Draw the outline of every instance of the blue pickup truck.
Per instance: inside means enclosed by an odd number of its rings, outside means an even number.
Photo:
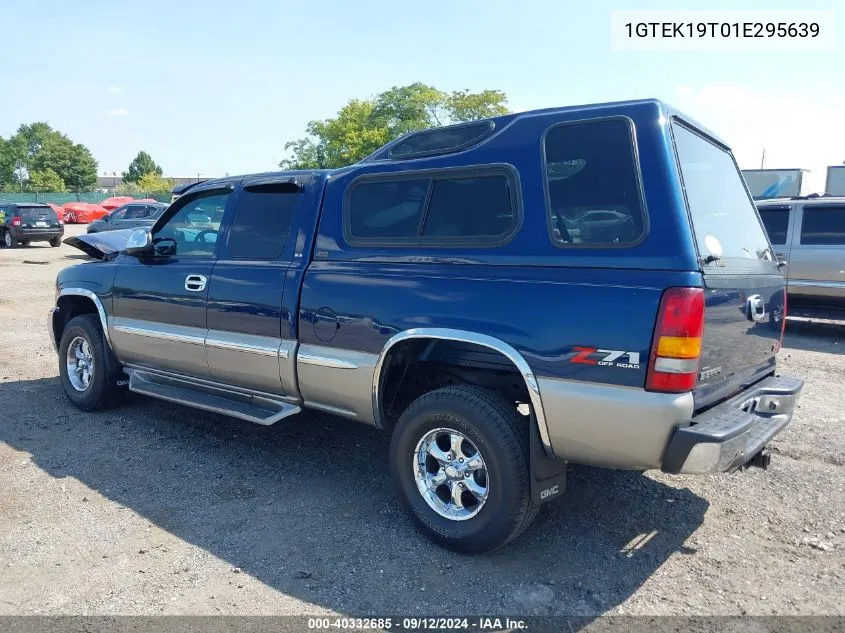
[[[358,163],[338,170],[292,171],[223,178],[197,184],[174,202],[152,228],[67,238],[97,260],[61,271],[48,327],[57,350],[63,390],[74,405],[87,411],[117,404],[126,390],[270,426],[307,408],[327,411],[391,433],[389,463],[400,500],[421,530],[440,545],[463,552],[494,550],[528,527],[540,504],[563,493],[567,462],[625,469],[659,469],[671,473],[713,473],[768,463],[764,445],[790,421],[803,381],[777,375],[776,366],[786,315],[783,275],[731,152],[714,134],[659,101],[646,100],[535,111],[418,132],[393,141]]]

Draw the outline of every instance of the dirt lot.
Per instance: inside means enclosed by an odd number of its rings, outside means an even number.
[[[805,377],[806,389],[796,417],[773,445],[772,467],[724,476],[684,477],[572,468],[565,498],[544,508],[533,527],[516,543],[490,556],[462,557],[436,548],[417,533],[398,508],[386,470],[386,438],[366,427],[310,412],[267,428],[137,397],[118,410],[86,415],[67,404],[57,378],[57,360],[45,331],[45,315],[52,302],[56,271],[84,259],[74,248],[39,246],[0,252],[0,380],[0,614],[433,614],[845,614],[845,324],[791,322],[781,358],[782,371]]]

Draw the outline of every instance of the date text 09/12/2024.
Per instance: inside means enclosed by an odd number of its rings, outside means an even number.
[[[382,618],[374,617],[372,618],[308,618],[308,626],[310,630],[398,630],[412,631],[427,630],[485,630],[491,631],[506,630],[524,630],[528,627],[524,619],[519,619],[492,617],[457,618],[435,617],[410,617],[396,618],[388,617]]]

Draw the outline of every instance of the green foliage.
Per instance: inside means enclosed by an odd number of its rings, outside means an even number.
[[[136,196],[144,193],[139,185],[133,182],[122,182],[122,183],[114,187],[113,195],[122,196]]]
[[[138,188],[146,195],[170,193],[173,187],[173,181],[162,177],[161,175],[154,172],[150,172],[143,175],[137,183]]]
[[[371,99],[352,99],[340,110],[335,118],[308,122],[305,137],[284,144],[291,157],[280,162],[280,168],[291,169],[337,168],[357,162],[388,142],[404,134],[438,126],[496,116],[507,113],[505,92],[493,90],[472,93],[467,90],[445,93],[425,84],[417,82],[406,86],[395,86]]]
[[[16,178],[14,173],[16,161],[14,148],[10,142],[0,136],[0,188],[5,188],[5,186],[13,183]]]
[[[32,192],[43,192],[62,193],[66,191],[64,182],[57,172],[50,168],[40,171],[34,171],[30,173],[25,185],[26,190]]]
[[[13,136],[0,142],[0,185],[6,186],[15,180],[14,169],[19,160],[31,175],[35,173],[45,174],[50,170],[58,176],[62,183],[62,190],[85,191],[96,187],[97,164],[90,152],[84,145],[74,143],[65,135],[53,129],[46,122],[36,122],[28,125],[21,125]]]
[[[508,113],[506,93],[498,90],[485,90],[478,93],[471,93],[467,90],[453,92],[446,98],[446,107],[452,122],[465,122],[500,116]]]
[[[123,182],[130,182],[139,183],[142,177],[151,173],[161,178],[163,172],[162,168],[153,160],[149,154],[144,151],[140,151],[130,164],[126,172],[122,173]]]

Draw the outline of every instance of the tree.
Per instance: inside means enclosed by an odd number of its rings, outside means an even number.
[[[170,193],[173,186],[172,180],[160,177],[162,175],[150,172],[143,175],[136,184],[141,192],[148,194],[159,194]]]
[[[124,196],[133,196],[140,195],[144,193],[138,184],[133,182],[122,182],[122,183],[114,187],[114,194]]]
[[[12,137],[0,144],[0,182],[6,183],[9,177],[7,164],[11,164],[12,171],[19,160],[29,174],[51,170],[57,174],[63,183],[63,190],[84,191],[96,187],[97,164],[90,152],[84,145],[73,143],[67,136],[52,128],[45,122],[36,122],[28,125],[22,124]]]
[[[14,171],[16,162],[14,148],[8,141],[0,137],[0,187],[6,186],[14,181],[15,177]]]
[[[476,94],[466,90],[446,93],[426,84],[417,82],[406,86],[395,86],[371,99],[352,99],[340,110],[335,118],[310,121],[306,127],[306,136],[284,144],[291,157],[280,162],[280,167],[291,169],[337,168],[357,162],[388,142],[404,134],[433,127],[497,116],[508,112],[506,94],[497,90],[485,90]]]
[[[26,183],[26,187],[28,191],[37,192],[49,192],[60,193],[66,191],[65,183],[59,175],[52,169],[48,168],[42,171],[34,171],[30,173],[28,181]]]
[[[148,174],[154,174],[161,178],[163,172],[162,168],[153,160],[149,154],[144,151],[140,151],[130,164],[127,170],[121,174],[124,182],[133,182],[138,183],[142,177]]]

